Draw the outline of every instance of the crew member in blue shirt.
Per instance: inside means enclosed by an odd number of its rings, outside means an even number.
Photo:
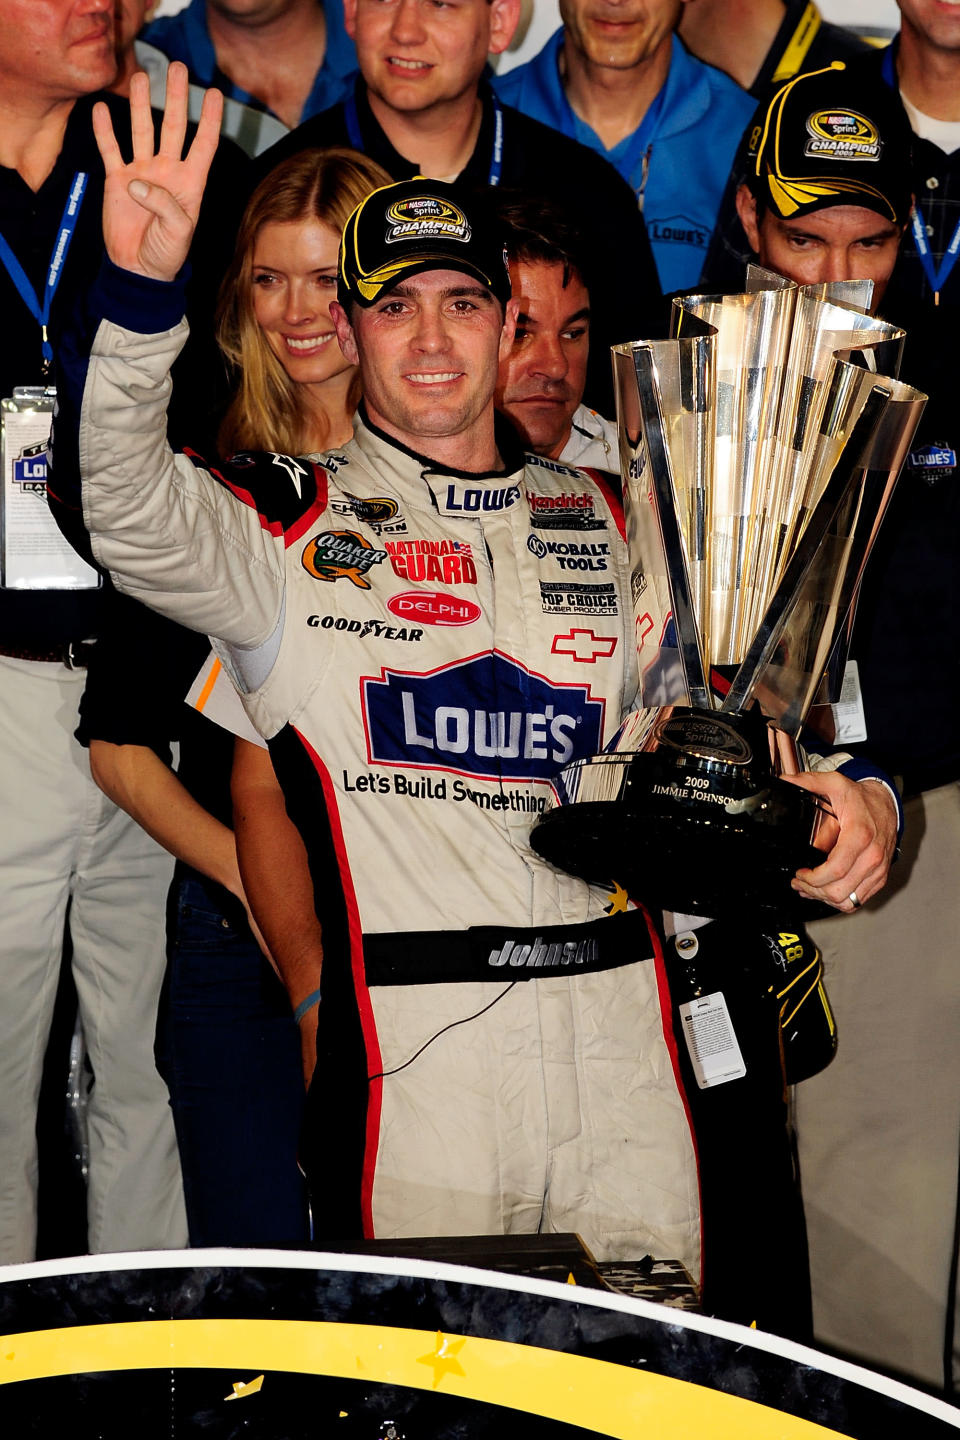
[[[186,63],[192,83],[205,88],[216,85],[228,99],[266,110],[290,128],[341,100],[356,69],[355,46],[345,31],[342,0],[269,0],[253,14],[243,0],[192,0],[174,15],[154,19],[140,36],[170,59]]]
[[[685,0],[647,0],[642,9],[605,0],[559,0],[563,23],[533,60],[495,79],[494,86],[503,101],[603,154],[631,184],[642,208],[663,289],[667,293],[697,286],[736,147],[755,107],[752,98],[727,76],[692,57],[674,33]]]

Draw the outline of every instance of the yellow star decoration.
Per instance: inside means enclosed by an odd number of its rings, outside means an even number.
[[[234,1400],[238,1398],[244,1398],[260,1391],[265,1380],[262,1374],[249,1382],[233,1382],[232,1392],[223,1398],[226,1400]]]
[[[610,903],[604,907],[605,913],[609,915],[617,913],[627,913],[629,897],[625,889],[614,881],[612,888]]]
[[[434,1351],[416,1359],[418,1363],[432,1366],[434,1370],[433,1388],[437,1388],[442,1378],[446,1375],[464,1376],[465,1372],[456,1357],[465,1343],[465,1338],[453,1339],[438,1331],[436,1338],[436,1347]]]

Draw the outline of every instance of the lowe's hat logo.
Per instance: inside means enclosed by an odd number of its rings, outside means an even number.
[[[385,237],[387,243],[411,240],[451,239],[467,244],[472,236],[472,229],[461,209],[452,203],[432,195],[424,195],[396,201],[389,205],[385,215],[388,225]]]
[[[572,759],[595,752],[600,746],[606,702],[593,697],[589,685],[556,685],[495,651],[421,675],[384,669],[378,677],[365,677],[360,684],[370,763],[439,768],[484,778],[547,782]]]

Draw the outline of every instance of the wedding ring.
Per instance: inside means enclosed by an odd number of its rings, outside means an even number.
[[[848,897],[854,908],[856,910],[860,909],[862,903],[857,896],[856,891],[851,891]]]

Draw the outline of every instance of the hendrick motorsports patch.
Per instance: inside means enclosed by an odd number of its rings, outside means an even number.
[[[449,201],[429,194],[397,200],[386,211],[388,226],[385,238],[387,243],[395,243],[402,240],[417,239],[431,240],[441,237],[468,243],[472,235],[471,227],[462,211]]]
[[[834,160],[857,160],[876,161],[880,157],[882,146],[876,126],[867,118],[851,110],[819,110],[809,116],[806,123],[810,137],[805,148],[805,155],[822,157]]]

